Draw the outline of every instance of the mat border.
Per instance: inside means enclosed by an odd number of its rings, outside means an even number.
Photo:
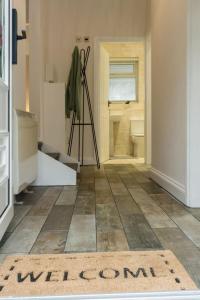
[[[107,300],[105,299],[114,300],[167,300],[200,300],[200,290],[196,291],[172,292],[148,293],[130,293],[118,294],[86,295],[79,295],[55,296],[51,296],[23,297],[4,297],[0,298],[0,300],[33,300],[87,300]]]

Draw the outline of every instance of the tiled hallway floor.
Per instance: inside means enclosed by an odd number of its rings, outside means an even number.
[[[15,205],[15,216],[2,241],[0,251],[1,261],[8,255],[12,254],[33,253],[31,254],[100,251],[143,250],[171,249],[185,267],[200,288],[200,209],[188,209],[174,199],[148,178],[148,173],[143,165],[134,166],[130,164],[128,165],[106,164],[99,170],[92,166],[82,168],[78,187],[49,187],[33,188],[34,194],[22,194],[17,197],[17,201],[23,201],[22,205]]]

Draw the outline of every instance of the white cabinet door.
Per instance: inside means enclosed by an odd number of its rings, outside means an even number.
[[[10,92],[10,76],[11,78],[10,69],[11,64],[10,55],[10,13],[11,9],[10,4],[8,0],[0,0],[0,239],[1,239],[7,228],[13,216],[13,207],[11,171],[11,137],[10,132],[12,116],[12,108]]]

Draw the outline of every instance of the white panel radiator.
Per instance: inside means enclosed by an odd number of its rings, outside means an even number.
[[[14,115],[14,139],[13,143],[14,153],[14,194],[18,194],[34,181],[36,180],[37,176],[37,165],[38,141],[37,137],[38,133],[38,125],[34,114],[17,110],[15,110]]]

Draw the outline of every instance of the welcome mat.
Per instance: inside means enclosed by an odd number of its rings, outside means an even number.
[[[194,283],[171,251],[146,251],[144,252],[123,252],[101,253],[52,255],[16,256],[9,256],[0,268],[0,297],[5,296],[33,296],[44,295],[48,296],[53,295],[83,294],[106,293],[165,291],[190,290],[197,289]]]

